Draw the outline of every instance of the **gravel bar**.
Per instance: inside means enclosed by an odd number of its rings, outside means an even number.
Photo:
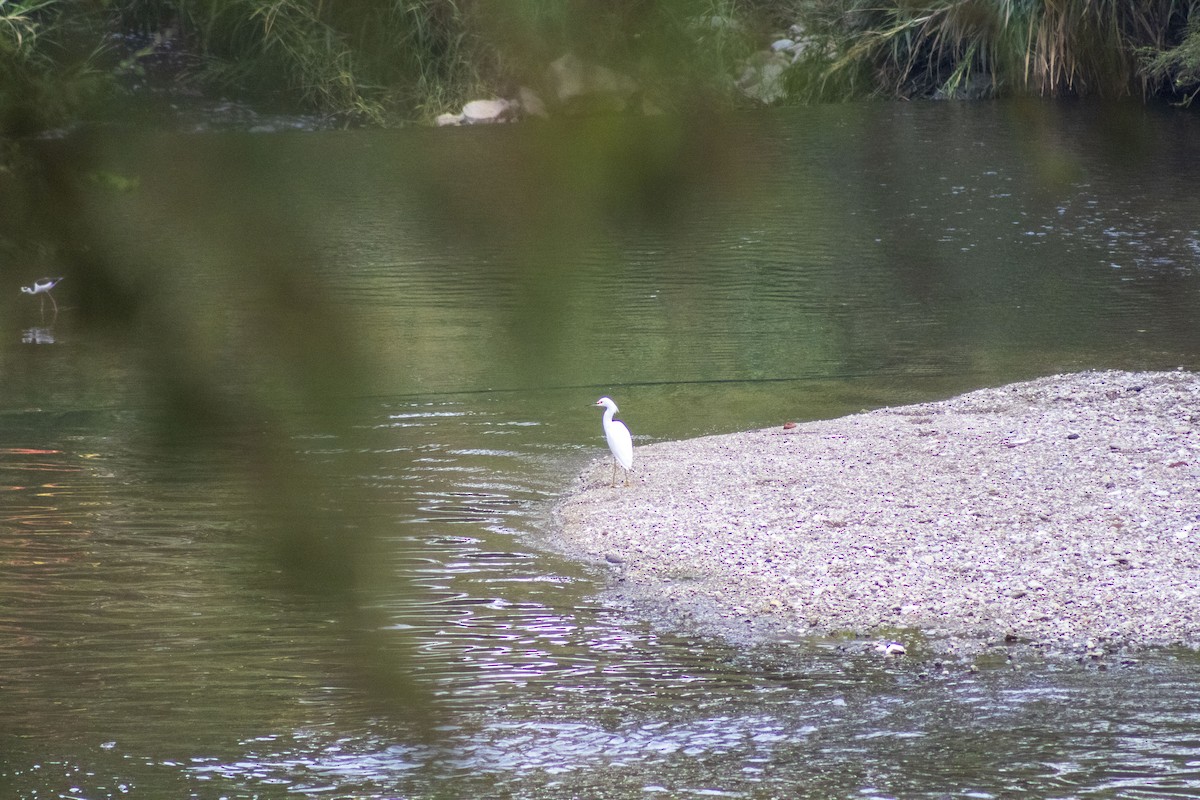
[[[610,487],[611,458],[591,463],[555,511],[554,546],[574,556],[608,566],[612,592],[663,623],[741,638],[825,636],[885,637],[953,653],[1002,642],[1068,652],[1200,643],[1200,374],[1179,371],[1160,373],[1096,372],[1062,375],[968,393],[951,400],[870,411],[836,419],[638,447],[632,487]]]

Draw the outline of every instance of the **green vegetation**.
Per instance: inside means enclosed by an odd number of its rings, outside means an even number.
[[[1170,91],[1182,97],[1182,103],[1189,105],[1200,91],[1200,15],[1191,15],[1188,19],[1185,36],[1179,44],[1166,49],[1152,48],[1145,48],[1142,53],[1148,77],[1162,86],[1164,91]]]
[[[9,133],[43,129],[97,116],[100,108],[122,108],[157,91],[240,98],[258,105],[323,114],[349,124],[393,124],[430,118],[475,97],[511,96],[520,85],[548,94],[547,66],[566,52],[633,78],[644,97],[659,107],[688,107],[697,96],[728,104],[747,102],[735,82],[773,40],[791,28],[799,46],[775,57],[784,89],[770,95],[785,102],[829,101],[860,97],[1157,96],[1189,103],[1200,87],[1200,0],[743,0],[680,0],[635,4],[515,0],[27,0],[0,3],[0,130]]]
[[[190,77],[205,88],[248,93],[261,98],[277,94],[300,102],[305,109],[341,115],[351,120],[382,123],[398,110],[403,114],[464,97],[483,83],[479,67],[487,61],[470,35],[467,13],[455,3],[412,0],[385,2],[325,2],[321,0],[182,0],[153,4],[170,10],[170,19],[177,24],[181,47],[200,58]],[[135,11],[145,4],[134,4]]]
[[[384,123],[396,118],[420,115],[425,109],[460,100],[483,85],[483,72],[489,63],[486,53],[475,51],[466,12],[452,2],[397,0],[390,2],[326,2],[322,0],[112,0],[100,3],[77,0],[37,0],[21,3],[0,3],[0,78],[4,133],[50,128],[68,120],[95,116],[98,102],[126,107],[125,100],[160,90],[235,97],[288,110],[331,114],[352,122]]]
[[[96,100],[111,90],[110,76],[95,68],[103,47],[99,38],[92,35],[90,45],[82,44],[88,37],[81,36],[81,28],[71,22],[64,3],[59,0],[32,0],[28,2],[0,2],[0,133],[20,133],[47,129],[87,114]],[[91,48],[86,52],[79,52],[84,45]]]
[[[710,0],[701,6],[687,0],[616,9],[605,4],[550,2],[546,0],[357,0],[351,3],[322,0],[122,0],[33,0],[23,3],[0,3],[0,46],[3,50],[5,133],[52,127],[69,119],[93,117],[100,102],[125,109],[127,100],[160,91],[240,98],[261,106],[328,115],[350,124],[392,124],[429,118],[472,99],[510,93],[519,86],[543,83],[550,62],[568,52],[640,76],[648,89],[679,92],[700,80],[713,86],[728,82],[729,64],[751,52],[756,40],[735,19],[733,0]]]
[[[1200,43],[1194,42],[1196,27],[1191,21],[1198,4],[1176,0],[1151,0],[1135,3],[1113,0],[932,0],[918,3],[901,0],[853,0],[840,4],[840,16],[826,27],[840,27],[841,50],[826,76],[882,95],[898,97],[970,97],[1012,95],[1069,96],[1105,96],[1173,94],[1182,80],[1194,83]]]

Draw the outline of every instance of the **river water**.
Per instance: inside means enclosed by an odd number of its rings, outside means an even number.
[[[972,665],[881,658],[858,642],[790,642],[747,648],[660,628],[604,601],[605,568],[574,563],[546,548],[550,508],[585,464],[605,453],[595,397],[613,395],[640,445],[949,396],[975,388],[1083,368],[1200,369],[1200,120],[1173,110],[1057,104],[878,104],[750,114],[686,137],[665,121],[631,131],[601,123],[441,131],[181,134],[123,132],[104,140],[86,212],[93,242],[127,266],[125,292],[149,297],[122,334],[95,321],[94,274],[76,268],[56,292],[58,315],[14,288],[37,274],[36,256],[8,270],[14,290],[0,323],[0,488],[0,794],[19,798],[199,797],[1180,797],[1200,794],[1200,656],[1183,648],[1104,660],[1011,663],[999,653]],[[320,476],[296,496],[274,497],[258,442],[268,428],[285,442],[286,462]],[[186,416],[233,397],[256,415],[250,424],[218,415],[159,434],[164,407],[177,397]],[[331,349],[317,359],[319,395],[335,397],[341,428],[303,404],[308,353]],[[283,554],[268,529],[305,529],[312,516],[325,538],[284,537]],[[173,395],[162,376],[199,376]],[[336,370],[341,348],[363,368]]]

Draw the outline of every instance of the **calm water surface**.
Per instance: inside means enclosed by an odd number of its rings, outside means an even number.
[[[640,444],[906,403],[1055,372],[1095,368],[1200,369],[1199,123],[1193,117],[1113,108],[911,105],[824,109],[747,117],[734,125],[755,146],[738,153],[735,194],[706,190],[689,199],[671,227],[614,217],[554,269],[521,270],[520,243],[469,203],[433,214],[414,195],[414,164],[459,163],[494,207],[548,214],[547,227],[572,224],[572,208],[545,211],[535,181],[513,182],[504,165],[563,132],[521,127],[466,131],[131,137],[114,151],[114,169],[141,175],[143,196],[166,191],[207,154],[236,152],[274,165],[272,210],[313,219],[311,265],[362,346],[383,357],[369,389],[344,399],[355,421],[353,438],[314,429],[290,437],[302,459],[345,466],[329,496],[368,487],[368,515],[387,532],[374,564],[382,578],[360,601],[415,682],[437,701],[431,714],[383,708],[356,679],[356,642],[326,599],[287,588],[253,534],[261,505],[218,449],[161,449],[145,431],[152,413],[132,361],[150,341],[117,348],[74,321],[67,282],[54,320],[14,301],[1,325],[0,476],[0,779],[5,797],[1012,797],[1182,797],[1200,794],[1200,656],[1159,651],[1107,662],[957,665],[881,660],[852,642],[785,643],[751,650],[655,628],[602,600],[604,573],[546,552],[549,509],[584,464],[604,451],[594,397],[614,395]],[[184,251],[186,223],[141,227],[147,248]],[[272,333],[246,329],[236,358],[271,380],[271,367],[250,352]],[[135,227],[137,196],[113,200],[113,219]],[[225,299],[206,292],[198,275],[194,303],[217,317]],[[212,202],[253,180],[232,174]]]

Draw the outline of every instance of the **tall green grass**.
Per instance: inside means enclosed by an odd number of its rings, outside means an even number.
[[[665,98],[697,91],[726,91],[737,60],[747,55],[766,34],[747,22],[760,13],[754,4],[735,0],[660,0],[656,2],[616,3],[586,0],[111,0],[109,7],[121,27],[174,28],[200,60],[193,76],[202,87],[298,99],[310,108],[376,124],[398,118],[429,117],[475,97],[510,94],[519,84],[536,86],[545,79],[549,63],[569,51],[590,64],[606,65],[634,78],[647,92]]]
[[[1179,0],[1016,0],[834,0],[823,5],[827,16],[834,5],[838,8],[843,49],[827,75],[834,80],[850,75],[869,74],[874,93],[896,97],[1030,94],[1049,96],[1120,96],[1154,89],[1154,76],[1145,69],[1144,49],[1160,50],[1176,40],[1198,4]]]
[[[83,94],[107,82],[107,91],[117,92],[119,78],[149,74],[205,92],[265,102],[277,101],[283,109],[316,111],[352,122],[379,124],[433,116],[473,98],[513,93],[518,86],[547,82],[547,65],[569,51],[590,64],[607,66],[635,79],[661,105],[693,93],[728,94],[737,60],[750,53],[767,34],[745,22],[755,14],[754,5],[734,0],[666,0],[650,3],[598,3],[591,0],[143,0],[10,0],[0,3],[0,103],[33,128],[82,108]]]
[[[201,57],[194,77],[200,85],[224,90],[298,99],[309,108],[371,123],[414,117],[427,117],[477,97],[511,93],[518,85],[535,85],[545,77],[548,64],[566,52],[620,70],[664,96],[696,84],[719,85],[731,71],[734,59],[751,51],[754,37],[740,21],[749,13],[734,0],[673,0],[631,4],[569,0],[157,0],[114,0],[109,6],[122,26],[177,27],[186,46]]]
[[[1162,93],[1177,98],[1181,105],[1190,105],[1200,92],[1200,13],[1196,13],[1189,18],[1183,38],[1178,43],[1168,47],[1146,47],[1140,52],[1148,79],[1161,87]]]
[[[113,88],[110,74],[96,66],[104,57],[106,45],[102,38],[83,34],[91,15],[70,15],[63,0],[27,0],[27,2],[0,2],[0,135],[30,133],[69,123],[101,100]]]
[[[404,116],[429,104],[432,97],[463,96],[480,81],[478,59],[463,11],[451,0],[202,0],[115,0],[110,6],[119,27],[172,28],[197,61],[190,78],[202,88],[264,99],[269,98],[362,122],[383,123],[396,114]]]
[[[591,0],[25,0],[0,2],[0,131],[34,130],[68,122],[118,91],[118,77],[169,48],[186,56],[167,61],[169,77],[205,91],[326,114],[350,122],[381,124],[428,118],[476,97],[511,94],[521,84],[550,91],[546,65],[566,52],[633,77],[652,106],[692,108],[698,95],[736,103],[734,81],[746,57],[794,22],[801,22],[815,40],[787,76],[794,100],[830,100],[864,96],[943,97],[1165,94],[1190,99],[1200,87],[1200,0],[666,0],[626,3]],[[139,30],[153,46],[129,48],[117,34]]]

